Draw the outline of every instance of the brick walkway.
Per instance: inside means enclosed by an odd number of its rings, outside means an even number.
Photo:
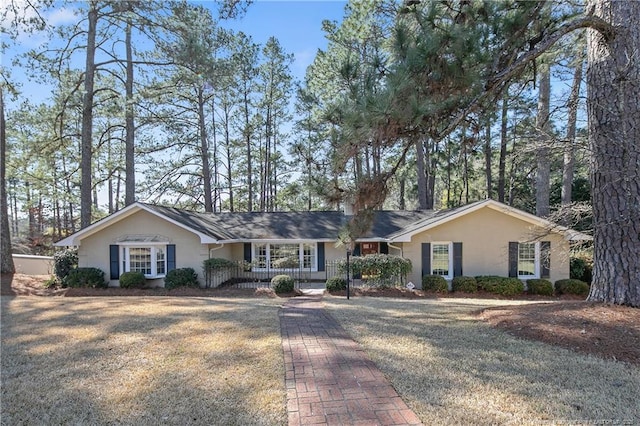
[[[335,320],[321,307],[321,295],[291,298],[280,312],[281,332],[286,374],[289,425],[306,425],[317,424],[340,425],[421,425],[418,418],[407,406],[381,372]]]

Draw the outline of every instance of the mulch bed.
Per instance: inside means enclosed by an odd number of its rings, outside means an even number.
[[[580,297],[573,296],[551,297],[521,295],[508,300],[553,301],[558,303],[539,303],[488,308],[478,313],[478,318],[517,337],[539,341],[607,359],[627,362],[640,367],[640,309],[621,306],[586,302]],[[118,288],[96,289],[75,288],[69,289],[46,288],[42,285],[50,276],[31,276],[16,274],[0,276],[0,294],[4,296],[58,296],[71,297],[94,296],[166,296],[189,297],[294,297],[300,295],[299,291],[289,294],[277,295],[269,288],[247,289],[227,288],[217,289],[182,288],[170,290],[162,289],[122,289]],[[351,296],[411,298],[427,298],[431,299],[452,298],[506,299],[497,295],[483,292],[471,293],[439,294],[401,288],[375,289],[370,288],[355,288],[350,291]],[[334,296],[346,296],[346,291],[330,293]]]

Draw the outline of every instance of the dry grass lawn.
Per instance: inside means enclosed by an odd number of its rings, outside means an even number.
[[[418,300],[375,298],[354,298],[350,300],[330,296],[324,298],[325,306],[365,350],[370,357],[387,376],[403,398],[425,424],[469,425],[510,424],[592,424],[640,424],[640,369],[636,366],[580,354],[554,346],[518,339],[476,319],[478,310],[491,305],[520,303],[512,301],[463,299]]]
[[[2,424],[188,424],[269,425],[286,424],[286,397],[278,312],[282,300],[227,298],[72,298],[2,297],[1,340]]]

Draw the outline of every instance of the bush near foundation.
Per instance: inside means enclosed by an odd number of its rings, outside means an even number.
[[[476,279],[474,277],[464,276],[458,276],[453,278],[452,283],[452,289],[454,292],[458,291],[472,293],[477,292],[478,286]]]
[[[138,271],[133,272],[124,272],[119,278],[119,284],[121,288],[135,288],[137,289],[145,287],[146,283],[146,279],[143,273]]]
[[[422,289],[428,291],[433,291],[439,293],[444,293],[448,292],[448,284],[445,278],[441,276],[437,275],[426,275],[422,277]]]
[[[337,291],[345,290],[347,286],[346,279],[339,277],[331,277],[333,278],[329,278],[326,282],[326,290],[330,292]]]
[[[286,293],[290,293],[294,291],[294,279],[287,275],[277,275],[272,278],[271,283],[271,287],[276,294]]]
[[[545,279],[528,279],[527,282],[528,294],[542,295],[551,296],[554,294],[554,289],[553,285],[549,280]]]
[[[90,267],[74,268],[70,270],[62,281],[62,287],[79,288],[83,287],[90,288],[98,288],[107,286],[104,276],[104,272],[100,269]]]
[[[181,287],[199,287],[199,283],[198,281],[197,274],[193,268],[178,268],[170,271],[166,274],[165,281],[165,289],[171,289]]]
[[[488,276],[478,276],[480,277],[475,277],[478,283],[479,289],[492,293],[507,296],[512,296],[520,294],[524,292],[524,284],[518,278],[512,277]]]
[[[555,282],[555,286],[557,294],[568,294],[581,295],[585,296],[589,294],[590,288],[589,284],[583,281],[575,279],[563,279]]]

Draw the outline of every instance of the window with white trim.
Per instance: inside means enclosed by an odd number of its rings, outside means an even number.
[[[300,268],[311,271],[317,271],[317,243],[306,243],[273,242],[269,243],[253,243],[253,253],[254,271],[296,269]]]
[[[518,243],[518,261],[517,272],[518,278],[523,279],[539,278],[540,246],[540,242],[533,242],[529,243]]]
[[[453,275],[453,255],[452,242],[436,242],[431,244],[431,274],[442,276],[446,279],[452,279]]]
[[[120,245],[122,257],[120,273],[129,272],[142,272],[148,278],[160,278],[165,276],[166,272],[166,244],[158,244],[150,245],[147,244],[143,245]]]

